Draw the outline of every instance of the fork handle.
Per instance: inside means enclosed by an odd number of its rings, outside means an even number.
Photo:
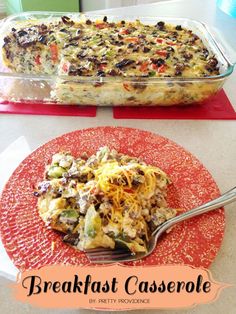
[[[159,231],[161,228],[161,232],[163,232],[177,223],[181,222],[188,219],[199,215],[221,207],[225,205],[229,204],[235,201],[236,201],[236,187],[233,188],[219,197],[204,204],[200,206],[190,210],[173,218],[170,219],[155,229],[152,235],[156,235]]]

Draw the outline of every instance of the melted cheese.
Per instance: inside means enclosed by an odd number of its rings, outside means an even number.
[[[101,191],[105,193],[109,199],[111,199],[113,204],[112,211],[112,218],[113,220],[115,210],[122,210],[123,208],[122,204],[124,201],[128,208],[128,211],[133,211],[140,212],[140,198],[145,198],[147,199],[153,196],[157,187],[159,182],[157,179],[156,174],[160,174],[160,182],[165,180],[165,184],[169,181],[165,173],[158,168],[152,166],[146,165],[141,165],[137,162],[138,163],[132,163],[132,168],[128,170],[126,165],[121,167],[117,161],[113,161],[108,163],[101,163],[95,172],[95,178]],[[144,183],[140,183],[137,188],[132,188],[132,182],[136,174],[137,176],[137,172],[131,170],[134,169],[140,169],[144,174]],[[127,182],[124,181],[124,177],[125,178]]]

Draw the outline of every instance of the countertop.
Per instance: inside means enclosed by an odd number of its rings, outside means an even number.
[[[24,136],[29,144],[32,150],[58,135],[78,129],[105,125],[135,127],[153,132],[169,138],[181,145],[197,157],[211,173],[222,192],[232,188],[236,183],[236,121],[164,120],[113,120],[111,108],[99,108],[95,118],[69,117],[17,115],[0,115],[0,152],[20,136]],[[203,21],[209,25],[220,29],[226,41],[236,50],[236,38],[233,34],[236,30],[236,20],[228,16],[216,8],[214,0],[175,0],[131,7],[106,10],[100,13],[120,15],[155,16],[187,17]],[[218,255],[210,268],[215,279],[222,282],[235,284],[234,286],[223,291],[217,301],[211,304],[201,305],[189,310],[182,310],[170,311],[174,314],[185,313],[201,314],[203,313],[212,314],[224,313],[231,314],[235,313],[236,303],[235,295],[236,291],[236,252],[235,248],[236,228],[236,205],[228,205],[226,209],[226,228],[223,243]],[[25,313],[92,313],[92,311],[78,310],[44,310],[34,309],[30,306],[16,302],[12,299],[10,290],[6,285],[10,282],[4,278],[0,278],[0,313]],[[226,82],[225,90],[233,105],[236,109],[236,72]],[[169,311],[157,311],[164,314]]]

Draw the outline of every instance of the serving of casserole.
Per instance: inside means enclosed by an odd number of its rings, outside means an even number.
[[[170,180],[161,169],[147,164],[137,158],[120,153],[107,147],[102,147],[94,154],[89,156],[85,153],[76,158],[69,153],[58,153],[53,155],[51,163],[46,167],[45,180],[39,183],[34,193],[38,200],[38,208],[41,218],[53,229],[64,233],[63,241],[80,250],[90,249],[100,247],[107,247],[113,249],[117,246],[125,247],[134,253],[147,251],[146,247],[152,232],[162,223],[176,215],[177,211],[168,207],[166,199],[167,189]]]

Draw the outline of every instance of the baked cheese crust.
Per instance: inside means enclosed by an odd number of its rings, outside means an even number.
[[[92,105],[167,105],[188,104],[204,100],[221,88],[222,80],[207,83],[203,78],[218,75],[219,71],[218,61],[215,57],[205,46],[200,38],[190,30],[178,25],[167,24],[161,21],[154,25],[147,25],[138,21],[128,21],[110,22],[105,16],[103,20],[92,21],[88,19],[73,20],[66,16],[48,21],[32,20],[17,23],[4,38],[3,52],[5,64],[15,72],[33,74],[48,74],[57,76],[51,95],[52,99],[60,103]],[[168,78],[199,78],[204,80],[195,83],[168,82]],[[152,82],[152,78],[166,78],[167,81]],[[111,79],[105,82],[104,78]]]
[[[18,72],[31,73],[65,74],[71,76],[90,76],[159,77],[205,77],[219,74],[216,58],[207,49],[200,38],[190,30],[184,28],[180,25],[174,26],[160,21],[155,25],[144,25],[138,20],[131,22],[120,21],[116,23],[107,21],[106,17],[101,21],[92,21],[88,20],[76,22],[65,16],[58,20],[42,23],[34,21],[22,22],[5,37],[3,49],[7,65]]]

